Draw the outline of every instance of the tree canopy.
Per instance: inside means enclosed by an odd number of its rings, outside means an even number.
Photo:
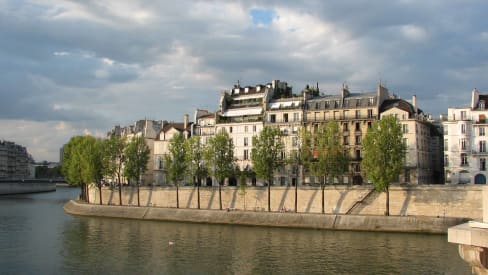
[[[403,166],[403,162],[405,154],[405,146],[402,140],[402,134],[401,127],[396,118],[392,116],[387,116],[373,123],[372,127],[367,133],[363,142],[363,157],[362,164],[363,168],[366,172],[367,177],[373,184],[377,191],[387,193],[386,210],[385,214],[389,216],[389,193],[388,191],[390,183],[396,180],[400,174]]]
[[[201,143],[199,136],[193,136],[185,141],[185,156],[186,174],[192,178],[196,178],[198,186],[202,178],[206,177],[208,173],[204,163],[204,147]]]
[[[124,175],[129,179],[136,180],[138,183],[141,177],[147,169],[147,166],[149,158],[150,150],[143,136],[136,136],[130,140],[126,147],[124,151],[125,158]]]
[[[209,138],[207,146],[205,152],[205,158],[208,169],[211,175],[215,177],[218,181],[221,186],[226,178],[232,176],[235,170],[234,167],[234,146],[232,140],[226,131],[221,130],[213,137]]]
[[[182,133],[178,132],[170,139],[169,148],[169,154],[165,156],[166,167],[167,167],[168,178],[177,185],[184,180],[186,169],[185,157],[186,155],[185,145],[185,141],[184,137]]]
[[[271,185],[275,169],[276,170],[284,166],[285,160],[281,158],[281,153],[283,152],[284,146],[280,137],[281,133],[279,128],[265,126],[258,136],[253,136],[253,146],[251,156],[253,167],[253,169],[258,177],[267,181]]]

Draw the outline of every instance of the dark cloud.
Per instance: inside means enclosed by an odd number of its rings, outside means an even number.
[[[298,92],[307,84],[318,84],[325,93],[337,93],[344,81],[355,91],[372,91],[380,80],[401,97],[409,98],[416,93],[422,110],[435,114],[446,113],[448,106],[462,105],[469,101],[470,91],[475,87],[482,91],[488,90],[488,21],[483,20],[488,4],[484,1],[374,1],[356,1],[352,4],[344,1],[251,1],[233,2],[211,1],[132,1],[125,3],[118,1],[12,1],[0,2],[0,97],[0,119],[35,121],[32,136],[43,126],[60,128],[58,121],[69,124],[68,128],[102,132],[116,124],[128,124],[141,118],[180,120],[184,113],[192,113],[195,108],[217,109],[219,92],[239,81],[246,86],[269,82],[274,79],[286,81]],[[253,19],[253,11],[264,11],[265,21]],[[43,156],[54,156],[57,149],[49,148]]]

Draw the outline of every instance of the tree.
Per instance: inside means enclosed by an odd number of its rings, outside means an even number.
[[[321,178],[320,182],[322,197],[322,213],[325,213],[325,186],[328,182],[332,182],[346,171],[348,163],[343,147],[340,140],[340,133],[338,124],[334,121],[330,121],[325,125],[321,124],[313,134],[312,138],[314,147],[313,155],[315,161],[311,162],[310,169],[313,175]]]
[[[176,187],[176,207],[179,208],[179,186],[180,182],[184,180],[186,170],[185,155],[185,142],[184,137],[182,133],[178,132],[170,139],[169,148],[169,154],[165,156],[165,160],[167,169],[168,177],[171,181],[173,181]]]
[[[402,140],[402,134],[401,127],[396,118],[392,116],[387,116],[373,123],[372,127],[365,136],[363,143],[363,156],[362,165],[369,180],[373,182],[376,191],[381,192],[386,192],[386,208],[385,215],[389,216],[389,187],[391,182],[397,179],[402,169],[405,152],[405,146]]]
[[[127,178],[131,179],[136,180],[137,184],[137,188],[138,206],[140,206],[140,200],[139,191],[140,179],[146,170],[149,158],[150,150],[145,141],[145,138],[142,136],[136,136],[130,141],[124,151],[125,159],[124,174]]]
[[[300,130],[300,149],[298,159],[301,171],[301,181],[303,185],[305,182],[305,173],[308,173],[313,160],[312,143],[312,136],[310,132],[304,127]],[[298,203],[297,186],[295,189],[295,212],[297,212]]]
[[[221,211],[222,207],[221,186],[223,185],[225,178],[228,178],[232,176],[234,172],[234,148],[232,140],[226,131],[221,130],[213,137],[209,138],[208,143],[206,147],[204,155],[206,162],[207,168],[211,175],[217,179],[219,187],[219,205]]]
[[[87,185],[88,184],[96,180],[97,169],[96,164],[93,160],[93,153],[95,149],[96,139],[91,136],[77,136],[71,138],[69,142],[65,146],[63,152],[63,161],[62,170],[65,177],[69,184],[75,186],[80,186],[81,190],[81,200],[89,201]]]
[[[93,175],[95,183],[98,187],[99,193],[99,202],[101,206],[103,204],[102,197],[102,185],[101,183],[104,177],[104,176],[108,175],[108,164],[107,157],[105,153],[105,147],[107,143],[106,140],[96,139],[91,148],[90,149],[90,154],[91,158],[90,161],[93,167]]]
[[[105,142],[104,150],[107,163],[106,170],[107,175],[117,179],[119,190],[119,205],[122,205],[122,188],[121,177],[123,172],[122,168],[124,167],[125,159],[125,154],[124,152],[126,144],[126,138],[115,135],[111,135]]]
[[[195,184],[197,188],[197,206],[200,210],[200,192],[201,180],[207,176],[208,172],[205,166],[203,152],[204,154],[204,148],[201,143],[199,136],[193,136],[185,141],[185,162],[187,175],[191,177],[194,181],[196,180]]]
[[[283,167],[284,161],[280,155],[283,151],[283,144],[281,140],[281,133],[279,128],[265,126],[258,136],[253,136],[253,147],[251,155],[252,165],[253,163],[253,169],[258,177],[267,181],[268,185],[268,211],[271,211],[271,203],[270,188],[275,170]]]

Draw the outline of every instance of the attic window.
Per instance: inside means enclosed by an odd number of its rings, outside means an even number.
[[[249,88],[247,86],[244,91],[246,93],[250,92],[249,91]]]
[[[484,100],[480,100],[479,103],[479,109],[484,110],[485,108],[485,101]]]

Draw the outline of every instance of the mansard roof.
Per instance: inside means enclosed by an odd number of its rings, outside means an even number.
[[[345,108],[349,108],[368,107],[375,106],[377,102],[377,92],[369,92],[367,93],[349,93],[344,97],[341,95],[328,95],[318,96],[307,100],[307,108],[310,110],[333,109]]]
[[[386,99],[380,107],[380,113],[396,107],[409,113],[409,117],[410,117],[415,113],[415,109],[413,105],[405,100],[403,99]],[[419,109],[417,109],[418,114],[419,113],[423,113],[423,111]]]

